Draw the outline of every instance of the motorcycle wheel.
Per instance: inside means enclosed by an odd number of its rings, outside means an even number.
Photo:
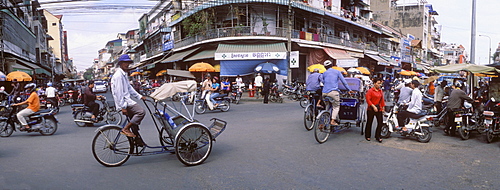
[[[283,91],[283,93],[285,96],[289,96],[291,93],[292,92],[288,89],[286,87]]]
[[[301,98],[299,102],[301,107],[304,108],[309,104],[309,100],[307,98],[303,97],[304,98]]]
[[[241,96],[243,95],[240,94],[238,95],[236,95],[236,97],[235,104],[239,104],[240,99],[241,101]]]
[[[57,127],[57,122],[53,119],[47,119],[46,121],[45,119],[45,124],[44,128],[39,129],[41,134],[45,136],[52,135],[57,131],[58,125]]]
[[[459,125],[462,126],[457,129],[460,137],[461,137],[462,140],[468,140],[470,136],[470,131],[468,130],[467,129],[464,125],[463,127],[463,123]]]
[[[2,121],[1,123],[0,121],[0,137],[7,137],[11,136],[14,130],[14,126],[6,121]]]
[[[85,113],[83,111],[79,111],[75,114],[74,119],[77,120],[85,120],[85,116],[84,118]],[[83,122],[81,122],[75,121],[75,123],[77,126],[82,127],[86,126],[87,123]]]
[[[61,107],[65,105],[66,101],[64,99],[60,99],[58,103],[60,104],[57,106]]]
[[[422,143],[426,143],[430,141],[432,137],[432,133],[430,133],[429,129],[422,129],[422,133],[424,134],[420,135],[417,135],[417,140]]]
[[[494,135],[492,130],[488,130],[486,133],[486,141],[489,143],[493,142],[494,138]]]
[[[382,138],[389,138],[391,134],[391,132],[389,130],[389,126],[387,124],[383,124],[381,128],[381,132],[380,135]]]
[[[230,109],[230,102],[227,100],[223,100],[219,106],[222,112],[226,112],[227,111]]]
[[[279,97],[278,100],[279,103],[283,103],[283,98]]]
[[[120,112],[116,111],[111,111],[113,112],[108,112],[106,116],[106,122],[107,124],[111,124],[120,125],[122,120],[122,114],[121,116]]]
[[[205,102],[203,101],[196,101],[195,106],[194,104],[195,108],[195,112],[198,114],[202,114],[206,112]]]

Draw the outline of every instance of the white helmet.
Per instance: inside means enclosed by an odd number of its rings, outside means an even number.
[[[35,89],[36,88],[36,84],[34,83],[29,83],[27,84],[26,84],[24,88],[26,89],[29,88]]]
[[[333,64],[330,60],[326,60],[323,65],[326,67],[332,65]]]

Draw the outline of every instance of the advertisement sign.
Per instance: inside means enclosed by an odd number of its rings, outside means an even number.
[[[290,53],[289,68],[299,68],[299,51],[291,51]]]
[[[235,53],[215,53],[214,58],[216,60],[246,60],[265,59],[286,59],[287,57],[287,53],[285,52],[239,52]]]
[[[167,51],[174,48],[174,44],[172,39],[171,41],[171,36],[170,34],[166,34],[162,36],[163,46],[162,44],[162,49],[163,51]]]

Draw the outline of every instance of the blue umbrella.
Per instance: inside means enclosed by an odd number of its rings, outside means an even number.
[[[260,64],[255,67],[254,71],[258,73],[266,73],[270,74],[271,73],[279,73],[280,71],[280,69],[274,64],[269,62],[265,62]]]

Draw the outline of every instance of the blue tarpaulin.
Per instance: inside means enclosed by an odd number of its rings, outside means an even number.
[[[221,60],[220,63],[221,67],[220,74],[222,76],[229,76],[246,75],[253,74],[256,66],[262,63],[269,62],[275,64],[280,70],[279,74],[285,76],[287,76],[287,69],[288,69],[287,65],[288,61],[287,59],[279,60],[273,59],[275,60]]]

